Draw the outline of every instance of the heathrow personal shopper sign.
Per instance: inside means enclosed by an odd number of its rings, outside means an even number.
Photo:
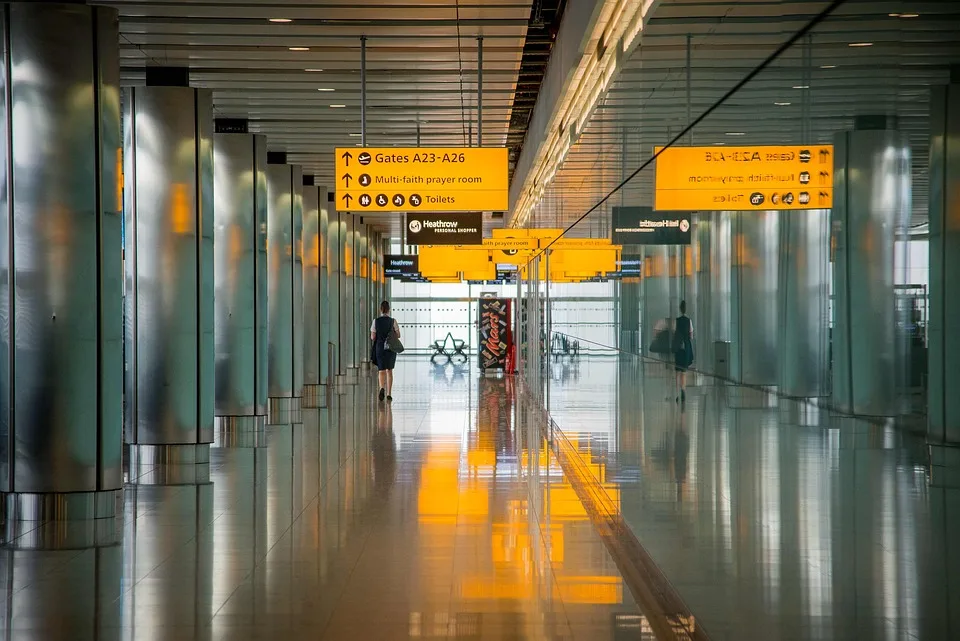
[[[649,207],[635,206],[613,207],[611,242],[620,245],[689,245],[691,241],[691,226],[690,215],[683,213],[655,212]]]
[[[420,211],[441,212],[506,211],[508,207],[508,156],[506,148],[435,148],[420,147],[416,148],[336,148],[336,205],[338,210],[356,212],[395,212]]]
[[[480,244],[482,240],[482,214],[477,212],[450,215],[438,214],[420,214],[408,213],[406,217],[407,234],[406,239],[407,244],[414,245],[463,245]]]
[[[655,191],[655,209],[659,211],[718,211],[830,209],[833,205],[833,145],[801,145],[797,146],[738,146],[684,147],[656,148]]]

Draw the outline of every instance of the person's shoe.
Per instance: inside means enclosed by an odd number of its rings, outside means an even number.
[[[387,395],[386,398],[388,402],[392,402],[393,400],[393,399],[392,395]]]
[[[383,388],[381,388],[379,392],[379,400],[382,401],[384,400],[385,396],[385,389]]]
[[[686,399],[685,390],[681,390],[680,395],[681,402],[685,402]]]

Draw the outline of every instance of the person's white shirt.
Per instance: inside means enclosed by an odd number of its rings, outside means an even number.
[[[371,325],[370,332],[373,339],[375,339],[376,329],[376,318]],[[400,330],[399,332],[399,327],[396,319],[393,319],[393,329],[395,333],[399,336]]]

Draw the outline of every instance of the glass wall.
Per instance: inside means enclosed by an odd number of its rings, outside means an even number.
[[[887,416],[915,412],[924,381],[929,290],[928,195],[931,89],[949,83],[960,58],[957,15],[950,3],[847,2],[774,3],[763,13],[755,2],[655,3],[636,42],[625,37],[598,47],[597,73],[613,78],[594,104],[582,102],[560,126],[573,141],[546,187],[513,215],[516,225],[565,228],[567,236],[609,238],[615,207],[646,207],[653,219],[671,213],[692,227],[688,246],[640,244],[623,247],[643,259],[643,276],[629,297],[622,283],[557,284],[544,274],[542,299],[549,302],[546,331],[608,353],[624,351],[622,318],[639,317],[640,337],[627,351],[647,360],[660,357],[648,350],[661,330],[670,333],[682,299],[693,321],[697,372],[709,379],[734,381],[782,391],[853,412]],[[685,148],[695,153],[696,163],[684,166],[675,160]],[[671,184],[672,174],[685,176],[683,183]]]

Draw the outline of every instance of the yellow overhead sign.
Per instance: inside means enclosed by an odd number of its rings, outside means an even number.
[[[784,210],[827,209],[833,207],[833,145],[799,145],[795,146],[683,147],[657,148],[655,179],[655,209],[661,211]]]
[[[419,211],[442,212],[477,211],[504,211],[508,209],[508,156],[506,148],[416,148],[336,148],[336,207],[342,211],[369,212],[396,212]]]

